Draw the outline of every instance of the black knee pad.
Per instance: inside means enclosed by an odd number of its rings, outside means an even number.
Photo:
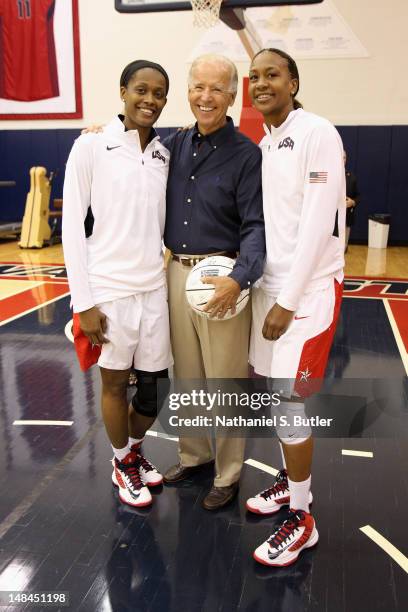
[[[156,372],[150,372],[138,370],[135,370],[137,378],[136,388],[136,392],[132,399],[132,405],[135,411],[140,414],[147,417],[156,417],[161,407],[166,396],[165,392],[158,394],[158,379],[165,379],[164,382],[166,389],[171,384],[168,375],[168,369]]]

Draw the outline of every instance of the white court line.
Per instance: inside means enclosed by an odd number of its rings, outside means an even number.
[[[373,458],[373,452],[369,451],[364,451],[350,450],[342,449],[341,453],[343,454],[341,455],[364,457]]]
[[[382,299],[383,303],[395,338],[401,357],[404,367],[408,376],[408,354],[407,352],[399,330],[397,325],[391,308],[387,299]]]
[[[273,475],[275,476],[278,474],[278,470],[277,470],[271,466],[268,465],[260,462],[253,459],[249,459],[245,460],[246,464],[256,468]]]
[[[381,299],[381,298],[374,296],[355,295],[351,295],[347,293],[344,293],[344,298],[357,299],[372,300],[376,300]],[[406,297],[397,297],[400,295],[406,295],[404,294],[395,294],[391,296],[390,295],[390,299],[397,301],[406,301]],[[344,290],[347,291],[349,290]]]
[[[52,426],[71,426],[73,423],[73,421],[68,421],[48,420],[15,420],[12,425],[20,426],[29,425]]]
[[[70,294],[69,289],[68,291],[60,296],[59,296],[48,301],[40,304],[30,309],[24,311],[16,315],[5,320],[0,322],[0,326],[2,326],[33,312],[43,307],[59,300],[66,297]]]
[[[408,558],[402,553],[392,544],[388,540],[372,527],[368,525],[359,528],[366,535],[382,549],[406,572],[408,573]]]
[[[163,438],[171,441],[178,442],[179,438],[178,437],[170,436],[161,432],[156,431],[152,430],[150,430],[146,432],[146,435],[154,437]]]

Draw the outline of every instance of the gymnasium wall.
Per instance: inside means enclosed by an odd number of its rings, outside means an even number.
[[[332,0],[370,54],[369,58],[299,61],[301,80],[300,98],[307,109],[327,117],[339,127],[349,156],[349,167],[358,174],[362,197],[352,238],[363,242],[367,237],[367,216],[369,212],[388,212],[392,213],[391,238],[394,242],[408,241],[408,216],[405,212],[408,200],[408,174],[405,169],[405,152],[408,148],[408,81],[405,77],[403,61],[408,54],[408,39],[406,33],[408,0]],[[84,116],[82,120],[66,121],[0,121],[0,180],[17,180],[15,189],[0,189],[0,220],[16,220],[22,217],[28,185],[28,170],[33,165],[44,165],[51,170],[59,167],[59,175],[54,183],[53,197],[60,197],[65,163],[70,147],[81,126],[96,122],[105,122],[120,109],[118,78],[124,65],[135,58],[144,57],[160,62],[168,69],[171,83],[168,103],[158,124],[161,129],[182,125],[191,121],[191,114],[186,99],[186,81],[189,65],[186,61],[203,31],[192,27],[192,14],[187,12],[135,15],[121,15],[114,10],[114,0],[80,0],[80,33]],[[237,101],[231,113],[238,124],[242,94],[239,90]],[[247,73],[249,63],[239,62],[238,67],[241,77]]]

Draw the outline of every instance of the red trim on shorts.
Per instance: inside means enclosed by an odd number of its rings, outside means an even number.
[[[334,280],[335,300],[333,318],[332,322],[328,328],[316,336],[306,341],[303,347],[297,371],[296,380],[294,388],[295,392],[301,397],[306,397],[318,391],[322,383],[322,379],[325,372],[338,321],[342,299],[343,289],[343,283]]]

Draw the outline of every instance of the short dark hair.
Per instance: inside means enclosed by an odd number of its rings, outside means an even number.
[[[298,68],[296,63],[294,59],[288,54],[280,49],[274,48],[265,48],[257,52],[253,58],[252,61],[258,56],[263,53],[274,53],[278,55],[287,61],[288,70],[292,78],[297,80],[298,85],[293,97],[293,103],[295,109],[299,108],[303,108],[302,104],[295,97],[299,90],[300,80]]]
[[[127,87],[129,82],[135,73],[139,70],[146,68],[150,68],[156,70],[162,74],[165,79],[166,85],[166,94],[168,93],[169,87],[169,78],[167,73],[165,69],[159,64],[146,60],[137,60],[128,64],[123,70],[120,79],[120,86]]]

